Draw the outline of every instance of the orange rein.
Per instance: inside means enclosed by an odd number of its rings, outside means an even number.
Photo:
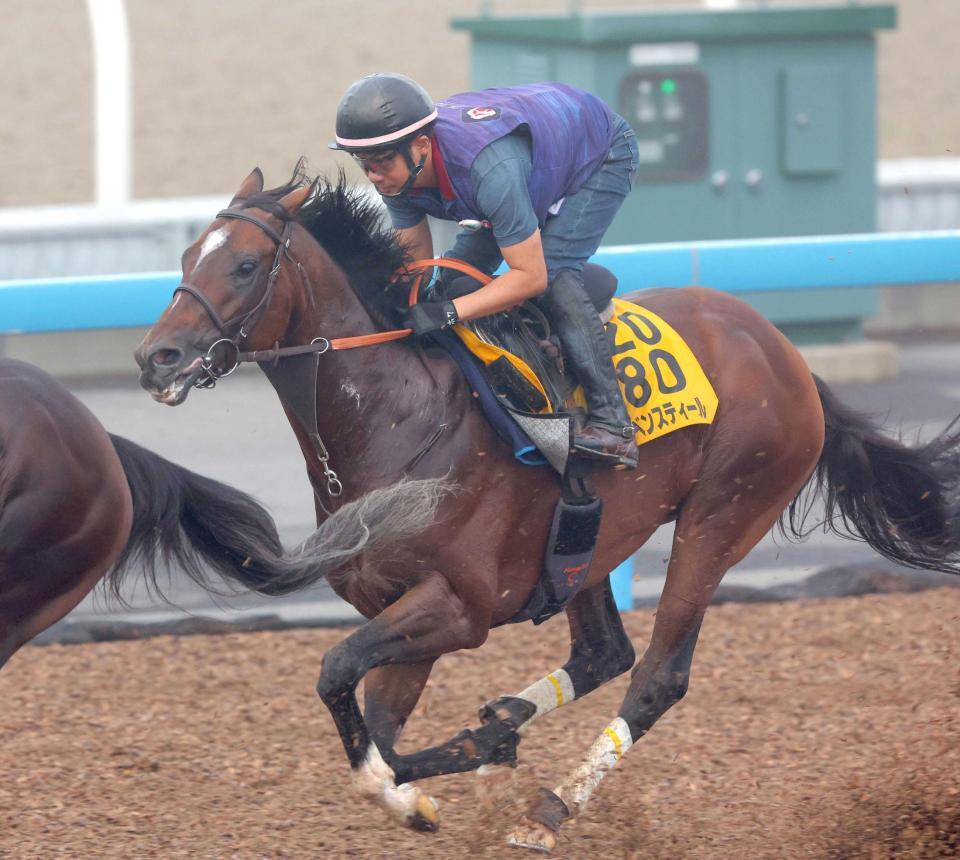
[[[403,273],[419,272],[411,285],[408,303],[411,307],[417,303],[419,289],[426,270],[434,267],[449,268],[470,276],[484,284],[491,282],[493,278],[469,264],[459,260],[450,258],[436,258],[413,261]],[[329,343],[332,350],[341,350],[379,344],[401,339],[412,334],[412,329],[399,329],[358,336],[331,339]]]

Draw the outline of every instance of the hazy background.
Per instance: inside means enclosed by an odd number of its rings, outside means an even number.
[[[350,81],[374,71],[393,70],[414,76],[437,98],[469,88],[469,35],[449,29],[451,17],[477,15],[485,4],[496,14],[567,11],[565,0],[504,0],[484,4],[476,0],[335,0],[127,0],[134,78],[134,197],[141,198],[231,193],[254,164],[263,167],[270,185],[286,179],[298,155],[306,155],[315,171],[329,172],[347,161],[326,151],[338,99]],[[94,189],[91,43],[84,0],[31,0],[27,3],[5,2],[0,41],[0,207],[92,201]],[[960,157],[960,49],[960,0],[899,0],[899,29],[879,32],[879,158]],[[582,0],[582,10],[697,6],[696,0]],[[799,5],[771,0],[770,5]]]

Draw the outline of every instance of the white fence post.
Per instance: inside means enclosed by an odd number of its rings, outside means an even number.
[[[86,0],[92,35],[94,70],[96,203],[101,206],[123,205],[129,201],[132,187],[131,80],[129,35],[123,0]]]

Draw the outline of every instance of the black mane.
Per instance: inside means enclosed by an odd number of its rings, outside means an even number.
[[[395,274],[411,260],[395,233],[383,221],[383,210],[373,196],[365,196],[349,189],[344,171],[339,170],[336,184],[320,176],[312,179],[304,172],[302,160],[297,165],[291,178],[285,185],[258,193],[238,202],[239,208],[259,208],[284,221],[290,220],[289,214],[277,202],[292,191],[311,183],[315,184],[315,191],[297,213],[296,219],[326,251],[343,270],[350,284],[381,329],[396,328],[399,310],[405,307],[410,278],[397,278]]]

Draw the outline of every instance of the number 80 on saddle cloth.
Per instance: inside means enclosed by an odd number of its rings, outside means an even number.
[[[713,423],[719,399],[694,353],[676,331],[661,318],[641,306],[614,298],[614,314],[606,326],[614,366],[628,412],[636,431],[636,441],[640,445],[689,425]]]

